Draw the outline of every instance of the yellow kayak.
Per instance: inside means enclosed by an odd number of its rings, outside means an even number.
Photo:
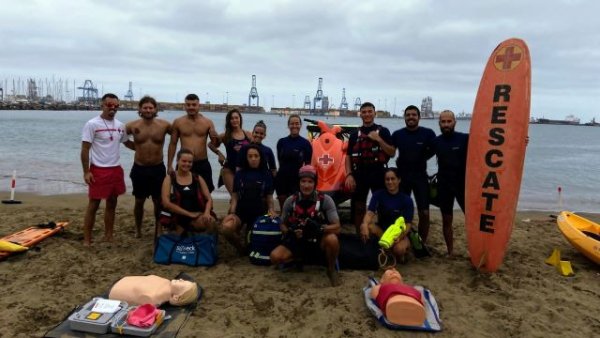
[[[600,265],[600,225],[580,216],[568,211],[562,211],[557,219],[558,228],[569,242],[579,251],[587,257]]]

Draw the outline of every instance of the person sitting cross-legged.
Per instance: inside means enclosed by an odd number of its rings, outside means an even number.
[[[241,255],[245,254],[246,245],[243,240],[248,236],[242,236],[242,232],[245,226],[247,232],[252,226],[258,217],[267,214],[274,216],[273,197],[273,178],[271,173],[266,167],[266,163],[263,154],[257,144],[251,144],[247,146],[245,154],[245,159],[242,158],[241,169],[236,172],[234,178],[232,195],[228,215],[223,218],[221,226],[221,230],[226,239],[236,248]]]

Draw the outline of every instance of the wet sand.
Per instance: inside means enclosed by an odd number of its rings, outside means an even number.
[[[196,268],[178,265],[164,266],[152,262],[153,225],[150,217],[151,203],[147,202],[142,239],[134,238],[133,197],[125,196],[119,199],[114,243],[98,243],[103,234],[102,209],[98,214],[94,235],[95,243],[90,249],[82,246],[82,221],[87,200],[84,195],[41,196],[20,194],[21,205],[0,205],[0,235],[4,236],[41,222],[69,220],[70,225],[63,234],[45,240],[35,249],[0,262],[0,284],[2,288],[0,307],[1,337],[21,337],[40,336],[60,322],[72,308],[103,292],[121,276],[154,274],[169,278],[183,271],[195,277],[206,291],[202,301],[179,333],[179,337],[412,337],[416,333],[386,330],[372,317],[364,305],[362,290],[369,276],[379,276],[378,272],[341,270],[342,286],[335,288],[330,287],[323,267],[307,266],[304,272],[284,272],[268,267],[253,266],[244,258],[237,257],[231,246],[221,240],[219,244],[219,261],[217,266]],[[434,337],[591,337],[600,333],[600,267],[581,255],[566,242],[549,216],[552,212],[519,212],[506,258],[500,270],[494,274],[480,274],[473,269],[468,259],[462,213],[458,212],[455,218],[455,258],[446,258],[439,212],[432,207],[432,222],[429,243],[434,252],[433,257],[421,260],[412,259],[398,267],[406,282],[425,286],[433,292],[440,306],[443,330]],[[576,276],[564,278],[552,267],[543,263],[554,247],[561,250],[563,259],[571,261]],[[225,214],[227,201],[216,201],[217,215]],[[600,221],[600,216],[591,214],[590,218]]]

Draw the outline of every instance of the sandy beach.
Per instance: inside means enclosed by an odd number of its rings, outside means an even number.
[[[123,276],[153,274],[169,278],[183,271],[195,277],[205,290],[203,300],[179,333],[179,337],[389,337],[434,336],[430,334],[386,330],[366,310],[361,291],[369,276],[379,276],[377,272],[341,270],[342,286],[335,288],[330,287],[323,267],[306,267],[304,272],[283,272],[272,268],[252,266],[246,258],[237,257],[232,248],[221,240],[219,244],[219,261],[217,266],[196,268],[178,265],[164,266],[152,262],[153,225],[150,216],[151,203],[147,201],[145,222],[142,239],[134,239],[133,198],[128,195],[121,197],[119,202],[114,243],[95,243],[91,249],[82,246],[82,220],[87,200],[84,195],[43,196],[19,194],[22,205],[0,205],[0,235],[4,236],[42,222],[67,220],[71,224],[63,234],[45,240],[35,249],[0,262],[0,283],[2,287],[0,306],[1,337],[23,337],[40,336],[63,320],[72,308],[107,290],[111,283]],[[593,337],[600,333],[600,267],[581,255],[566,242],[549,216],[553,212],[519,212],[506,258],[499,272],[492,274],[480,274],[473,269],[468,259],[462,213],[458,212],[455,218],[455,249],[457,256],[451,259],[444,256],[445,248],[438,209],[432,209],[432,224],[429,242],[434,251],[433,257],[421,260],[412,259],[398,267],[406,282],[425,286],[433,292],[440,306],[443,329],[436,337]],[[564,278],[552,267],[543,263],[554,247],[561,250],[563,259],[571,261],[576,276]],[[103,212],[99,212],[93,238],[99,241],[103,231],[102,218]],[[227,201],[216,201],[217,215],[224,215]],[[587,215],[598,222],[599,215]]]

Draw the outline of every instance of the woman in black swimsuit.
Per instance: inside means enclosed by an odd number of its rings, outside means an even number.
[[[228,192],[231,194],[233,189],[233,182],[238,162],[238,155],[242,146],[249,144],[252,138],[251,132],[242,129],[242,114],[236,109],[232,109],[227,114],[225,120],[225,133],[219,134],[219,140],[225,145],[226,151],[226,156],[219,152],[218,151],[219,161],[223,167],[222,172],[222,176],[223,182]]]

